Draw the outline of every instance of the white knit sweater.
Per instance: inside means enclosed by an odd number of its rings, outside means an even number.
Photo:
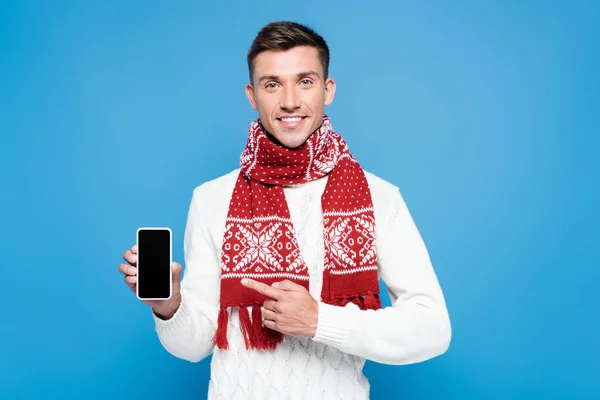
[[[166,350],[175,356],[195,363],[212,354],[208,399],[309,399],[369,399],[370,385],[362,371],[366,359],[381,363],[398,365],[420,362],[444,353],[450,344],[451,328],[444,298],[424,244],[397,187],[365,171],[372,195],[376,225],[376,242],[379,264],[379,276],[386,286],[393,306],[378,310],[361,310],[353,302],[344,307],[333,306],[320,302],[324,252],[321,198],[328,176],[305,184],[286,186],[284,190],[301,251],[310,271],[310,293],[319,302],[317,331],[314,338],[285,336],[284,340],[274,351],[246,350],[240,329],[236,308],[229,319],[228,333],[229,351],[214,347],[211,341],[216,331],[219,308],[220,280],[220,254],[229,202],[239,171],[235,171],[201,185],[194,190],[190,206],[184,240],[185,267],[181,290],[182,303],[175,315],[166,322],[153,314],[159,339]]]

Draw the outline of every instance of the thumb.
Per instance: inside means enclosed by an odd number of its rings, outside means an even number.
[[[181,279],[182,265],[176,262],[172,262],[171,268],[172,270],[172,280],[173,282],[178,284]]]

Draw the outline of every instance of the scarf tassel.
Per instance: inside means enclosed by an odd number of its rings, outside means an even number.
[[[241,332],[247,349],[270,350],[275,349],[277,345],[283,341],[283,333],[270,329],[263,325],[262,320],[262,313],[260,305],[256,304],[252,307],[252,318],[246,306],[241,306],[238,313]],[[219,314],[217,331],[213,340],[214,344],[221,349],[229,349],[227,338],[228,312],[227,308],[222,307]]]
[[[378,294],[372,292],[368,292],[366,296],[353,296],[351,297],[345,296],[341,298],[337,298],[333,299],[331,304],[337,306],[345,307],[350,302],[355,304],[362,310],[376,310],[382,308],[381,300]]]
[[[253,329],[255,333],[255,347],[258,349],[268,349],[266,341],[267,337],[267,333],[265,328],[262,324],[262,313],[260,305],[256,304],[252,308],[252,319]]]
[[[252,329],[248,328],[248,335],[254,339],[248,342],[247,349],[252,348],[260,350],[272,350],[276,348],[278,344],[282,342],[284,337],[282,333],[269,328],[263,325],[261,307],[258,303],[252,306]]]
[[[363,309],[365,310],[369,309],[373,310],[377,310],[382,308],[381,300],[379,295],[371,292],[370,291],[364,299],[364,305]]]
[[[238,314],[239,318],[240,327],[244,338],[246,349],[255,348],[257,344],[257,333],[250,319],[250,315],[246,306],[240,306]]]
[[[228,314],[227,307],[221,307],[218,317],[218,324],[216,332],[213,341],[214,345],[215,345],[221,349],[228,349],[229,347],[227,339]]]

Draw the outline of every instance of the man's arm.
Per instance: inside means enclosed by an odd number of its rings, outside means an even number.
[[[399,191],[397,188],[393,198],[393,205],[389,220],[389,225],[381,240],[377,240],[377,245],[380,276],[386,285],[393,306],[378,310],[360,310],[355,304],[351,303],[344,307],[334,306],[319,302],[317,329],[313,340],[333,346],[347,353],[360,356],[379,363],[399,365],[424,361],[444,353],[448,348],[451,338],[451,326],[444,298],[424,243]]]
[[[162,316],[152,313],[160,342],[167,351],[177,357],[193,362],[198,362],[212,353],[214,347],[212,341],[216,330],[219,307],[220,283],[220,270],[218,256],[211,244],[208,227],[207,210],[201,206],[199,187],[193,193],[188,215],[184,240],[185,269],[183,278],[181,282],[181,303],[173,315]]]

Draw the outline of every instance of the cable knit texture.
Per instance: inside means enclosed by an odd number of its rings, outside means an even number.
[[[285,336],[283,342],[274,350],[265,351],[247,350],[239,327],[238,310],[234,308],[229,319],[229,350],[221,350],[213,345],[212,339],[216,330],[219,307],[221,246],[229,202],[239,172],[238,168],[230,173],[195,188],[190,206],[184,241],[185,267],[182,283],[182,304],[170,320],[164,321],[152,313],[159,339],[167,351],[179,358],[197,362],[212,354],[208,399],[369,399],[370,384],[362,371],[366,359],[382,363],[399,365],[423,361],[443,353],[450,343],[450,324],[444,299],[425,247],[397,187],[365,171],[373,199],[376,224],[376,244],[379,256],[379,275],[386,287],[393,306],[380,310],[362,310],[352,302],[342,308],[321,302],[324,251],[321,197],[327,181],[327,176],[308,183],[284,186],[284,191],[299,246],[309,270],[310,293],[319,303],[319,319],[315,338]]]

